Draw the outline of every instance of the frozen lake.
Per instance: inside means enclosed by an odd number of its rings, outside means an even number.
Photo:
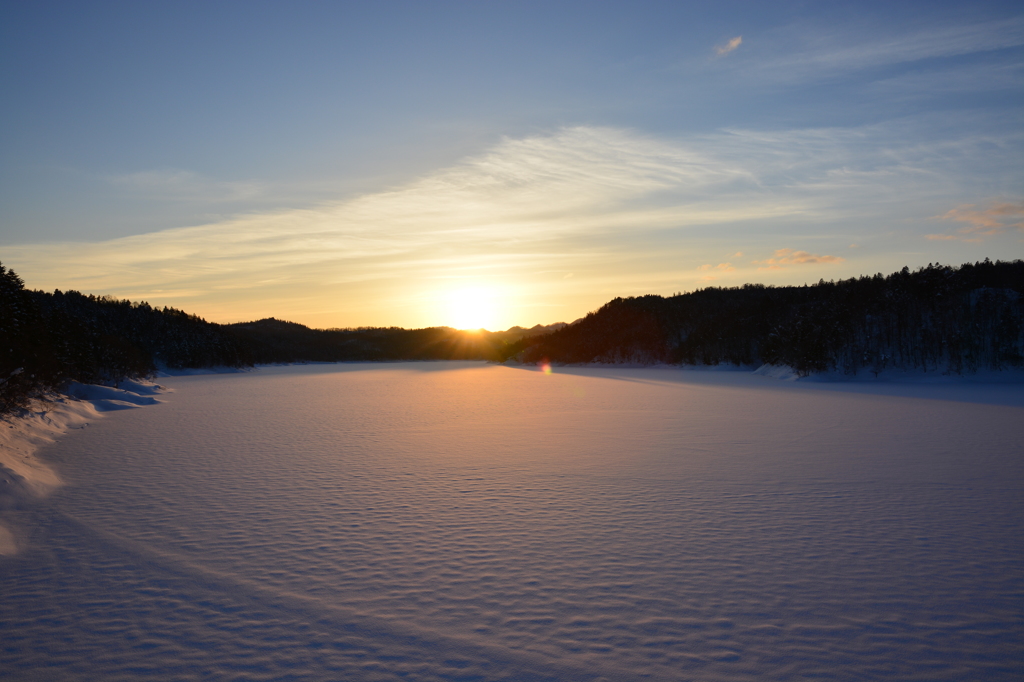
[[[170,378],[163,405],[114,413],[41,452],[68,483],[43,503],[17,512],[23,552],[0,560],[0,675],[5,679],[360,680],[1018,680],[1024,673],[1024,389],[1019,385],[791,384],[744,373],[564,368],[551,374],[471,362],[269,367],[254,373]]]

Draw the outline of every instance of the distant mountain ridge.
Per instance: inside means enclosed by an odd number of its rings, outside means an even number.
[[[563,327],[565,322],[546,326],[538,325],[530,329],[514,327],[506,331],[468,331],[442,327],[409,330],[396,327],[384,328],[367,327],[351,329],[312,329],[301,324],[266,318],[257,321],[222,325],[223,329],[247,349],[256,364],[310,361],[336,362],[341,361],[452,360],[503,360],[507,355],[507,347],[522,338],[549,333]]]
[[[565,323],[523,329],[519,326],[503,332],[471,332],[442,327],[412,330],[398,328],[312,329],[300,324],[271,318],[222,326],[176,309],[70,291],[50,293],[26,290],[20,277],[0,264],[0,415],[25,405],[32,397],[51,390],[59,390],[73,380],[87,384],[104,384],[149,376],[160,368],[248,367],[256,364],[314,361],[501,360],[507,357],[507,347],[523,337],[553,332]]]

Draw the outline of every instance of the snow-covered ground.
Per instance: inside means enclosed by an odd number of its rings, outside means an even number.
[[[27,498],[44,498],[62,483],[58,473],[35,454],[41,447],[52,443],[70,430],[83,429],[107,412],[155,404],[160,401],[153,396],[167,390],[154,382],[124,380],[116,387],[89,385],[72,382],[64,395],[52,394],[46,399],[34,401],[30,406],[15,413],[0,417],[0,556],[8,556],[17,552],[15,533],[3,523],[4,511],[24,506]]]
[[[969,381],[789,382],[745,372],[689,372],[667,369],[555,368],[553,372],[473,363],[279,366],[245,374],[162,378],[174,391],[155,407],[121,412],[39,450],[38,458],[65,482],[44,500],[7,510],[20,552],[0,559],[0,676],[6,679],[683,680],[833,679],[1015,680],[1024,675],[1024,384]]]

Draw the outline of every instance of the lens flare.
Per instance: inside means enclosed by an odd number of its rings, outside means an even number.
[[[542,373],[548,375],[552,374],[552,368],[550,362],[545,359],[541,361],[538,365]]]

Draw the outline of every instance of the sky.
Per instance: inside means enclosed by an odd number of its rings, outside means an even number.
[[[0,0],[0,261],[37,290],[74,290],[174,307],[223,323],[275,317],[322,328],[368,326],[504,328],[575,320],[613,298],[747,284],[797,285],[943,263],[1024,258],[1024,9],[1016,2],[813,3],[809,2],[327,2],[25,3]]]

